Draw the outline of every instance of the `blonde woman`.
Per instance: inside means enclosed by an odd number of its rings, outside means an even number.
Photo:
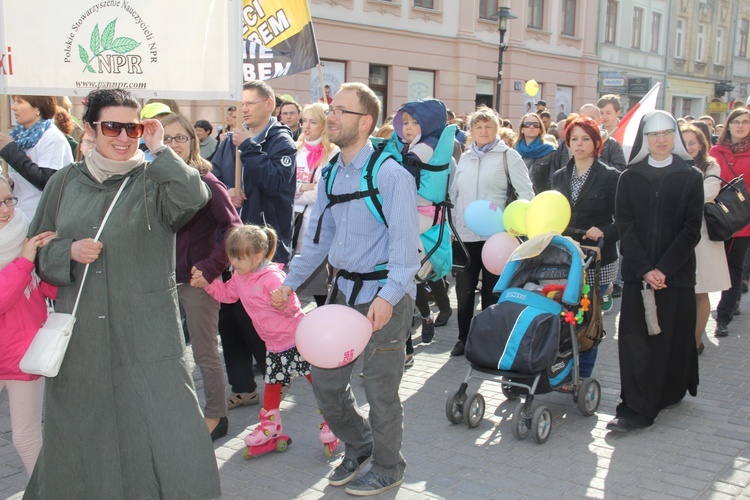
[[[319,102],[305,106],[302,113],[302,132],[297,143],[297,183],[294,202],[295,222],[293,242],[296,255],[302,253],[302,246],[305,233],[309,224],[310,214],[317,199],[317,186],[323,169],[334,155],[339,152],[339,148],[329,140],[325,113],[327,106]],[[323,264],[314,274],[304,288],[296,290],[300,294],[313,295],[318,305],[322,305],[327,295],[327,279],[326,264]]]
[[[544,124],[535,113],[528,113],[522,118],[519,128],[519,134],[514,147],[521,156],[528,169],[529,175],[532,182],[535,194],[551,189],[552,167],[552,157],[556,148],[543,141],[546,131]]]

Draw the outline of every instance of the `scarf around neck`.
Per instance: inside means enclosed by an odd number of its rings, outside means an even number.
[[[13,217],[6,226],[0,229],[0,269],[4,268],[15,259],[22,254],[24,240],[28,229],[29,221],[22,211],[16,210]],[[37,286],[40,280],[34,271],[31,272],[31,281],[24,291],[26,298],[30,297],[31,290]]]
[[[522,158],[530,158],[535,159],[540,158],[556,150],[554,147],[548,144],[543,143],[540,137],[536,137],[529,145],[523,138],[516,144],[515,149],[518,151]]]
[[[318,167],[321,160],[324,154],[324,148],[322,144],[322,138],[317,139],[319,140],[307,142],[309,141],[305,141],[304,143],[307,150],[307,156],[306,158],[307,162],[308,170],[312,170]]]
[[[749,135],[739,142],[735,143],[732,143],[731,138],[727,138],[722,144],[730,149],[733,154],[740,154],[746,152],[750,149],[750,135]]]
[[[123,161],[118,161],[109,159],[101,155],[94,147],[85,158],[85,164],[92,176],[100,183],[115,175],[123,175],[145,162],[145,156],[142,150],[137,150],[131,159]]]
[[[472,142],[471,149],[472,155],[476,157],[481,159],[486,153],[496,147],[499,142],[500,138],[495,138],[492,142],[480,147],[477,146],[476,142]]]
[[[53,122],[53,119],[47,120],[39,120],[28,129],[21,125],[20,124],[15,126],[9,134],[22,150],[27,150],[35,146],[45,132],[49,129]]]

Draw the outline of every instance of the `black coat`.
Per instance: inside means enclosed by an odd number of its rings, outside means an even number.
[[[640,283],[645,274],[656,268],[666,275],[668,287],[694,287],[696,267],[694,249],[700,239],[704,203],[703,177],[700,171],[674,155],[672,164],[658,169],[649,165],[647,159],[632,165],[621,174],[617,190],[615,216],[623,258],[622,275],[625,282]]]
[[[604,142],[601,154],[599,159],[608,166],[612,167],[621,172],[627,168],[627,162],[624,156],[624,152],[622,147],[618,141],[610,137],[603,141]]]
[[[576,159],[571,158],[566,166],[554,173],[552,180],[552,188],[564,194],[570,203],[572,210],[571,219],[567,229],[587,230],[593,227],[598,227],[604,234],[604,245],[602,251],[602,265],[608,264],[617,260],[617,252],[616,243],[618,239],[618,234],[614,219],[616,190],[620,173],[615,169],[598,160],[594,161],[593,165],[575,203],[572,200],[570,182]],[[570,235],[577,241],[582,244],[591,246],[596,243],[576,235]]]

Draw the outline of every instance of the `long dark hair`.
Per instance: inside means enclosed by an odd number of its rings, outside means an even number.
[[[701,170],[705,174],[709,164],[714,160],[708,156],[708,151],[710,146],[707,138],[704,132],[700,128],[693,124],[687,124],[680,127],[680,131],[683,135],[683,141],[685,132],[693,132],[701,147],[699,152],[694,159],[695,166]]]
[[[722,131],[717,143],[723,144],[731,142],[730,123],[734,120],[739,116],[746,114],[750,115],[750,109],[742,107],[733,110],[728,116],[726,120]]]

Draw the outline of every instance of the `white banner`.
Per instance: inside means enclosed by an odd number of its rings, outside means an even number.
[[[240,100],[241,96],[242,74],[241,12],[242,0],[24,0],[0,0],[0,94],[85,96],[94,88],[124,88],[142,98],[212,99]]]

